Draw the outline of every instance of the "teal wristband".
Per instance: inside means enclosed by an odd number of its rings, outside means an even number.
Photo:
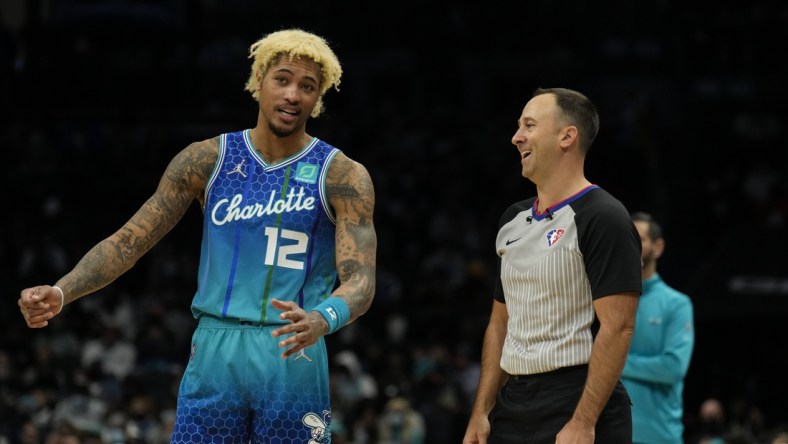
[[[331,334],[346,325],[349,320],[351,315],[350,310],[346,302],[339,297],[330,297],[312,309],[320,313],[327,322],[329,326],[329,330],[327,334]]]

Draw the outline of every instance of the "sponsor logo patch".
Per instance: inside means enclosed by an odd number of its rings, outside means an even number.
[[[314,184],[317,182],[318,176],[318,165],[312,164],[305,162],[298,162],[296,169],[295,175],[294,179],[299,182]]]

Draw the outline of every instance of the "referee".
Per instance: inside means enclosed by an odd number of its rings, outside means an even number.
[[[496,243],[500,271],[489,322],[483,341],[482,366],[476,397],[463,444],[590,443],[632,443],[631,404],[620,378],[631,340],[641,286],[641,242],[625,206],[605,190],[585,179],[583,168],[585,157],[599,129],[599,116],[593,103],[583,94],[563,88],[538,89],[525,105],[512,141],[521,155],[522,175],[536,184],[537,196],[512,204],[501,216]]]

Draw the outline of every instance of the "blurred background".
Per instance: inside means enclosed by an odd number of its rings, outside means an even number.
[[[294,26],[325,36],[346,70],[339,90],[326,93],[326,114],[308,123],[308,132],[337,146],[369,168],[378,194],[375,221],[379,237],[378,288],[372,308],[362,319],[328,338],[332,367],[334,444],[389,442],[461,443],[475,392],[483,333],[492,301],[496,257],[493,245],[499,216],[509,203],[532,196],[536,189],[520,175],[520,159],[510,140],[521,110],[534,88],[561,86],[582,90],[598,105],[602,128],[587,160],[587,177],[619,198],[632,211],[651,212],[663,225],[668,246],[658,268],[665,281],[693,298],[697,341],[685,388],[686,440],[696,444],[702,431],[715,430],[730,443],[760,443],[788,424],[788,335],[784,320],[788,317],[788,147],[778,131],[786,126],[788,60],[781,52],[788,41],[788,3],[772,0],[743,2],[607,1],[522,2],[507,6],[489,2],[405,0],[394,2],[270,2],[246,0],[2,0],[0,11],[0,97],[5,110],[1,129],[4,201],[0,229],[0,326],[0,442],[167,443],[179,380],[187,358],[194,321],[188,307],[195,288],[202,219],[197,204],[160,244],[109,287],[70,306],[44,330],[27,329],[15,303],[21,289],[58,280],[95,244],[119,228],[153,191],[169,160],[189,143],[255,125],[257,103],[242,89],[249,73],[248,46],[268,32]],[[421,442],[397,438],[415,430],[425,435]]]

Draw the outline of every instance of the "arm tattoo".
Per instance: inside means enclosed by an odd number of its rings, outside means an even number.
[[[375,289],[376,255],[377,239],[373,223],[374,189],[369,175],[364,167],[343,155],[338,155],[331,164],[327,177],[326,189],[329,201],[337,216],[336,233],[336,250],[338,274],[341,284],[334,294],[343,298],[351,309],[351,321],[363,314],[371,304]]]
[[[184,215],[195,198],[201,202],[204,198],[204,187],[218,157],[219,138],[215,138],[191,144],[175,156],[166,169],[155,192],[119,230],[92,248],[80,261],[73,270],[57,282],[69,296],[70,301],[102,288],[127,271],[171,230]]]
[[[359,198],[359,192],[354,188],[346,184],[336,184],[325,187],[328,195],[333,196],[340,197]]]

